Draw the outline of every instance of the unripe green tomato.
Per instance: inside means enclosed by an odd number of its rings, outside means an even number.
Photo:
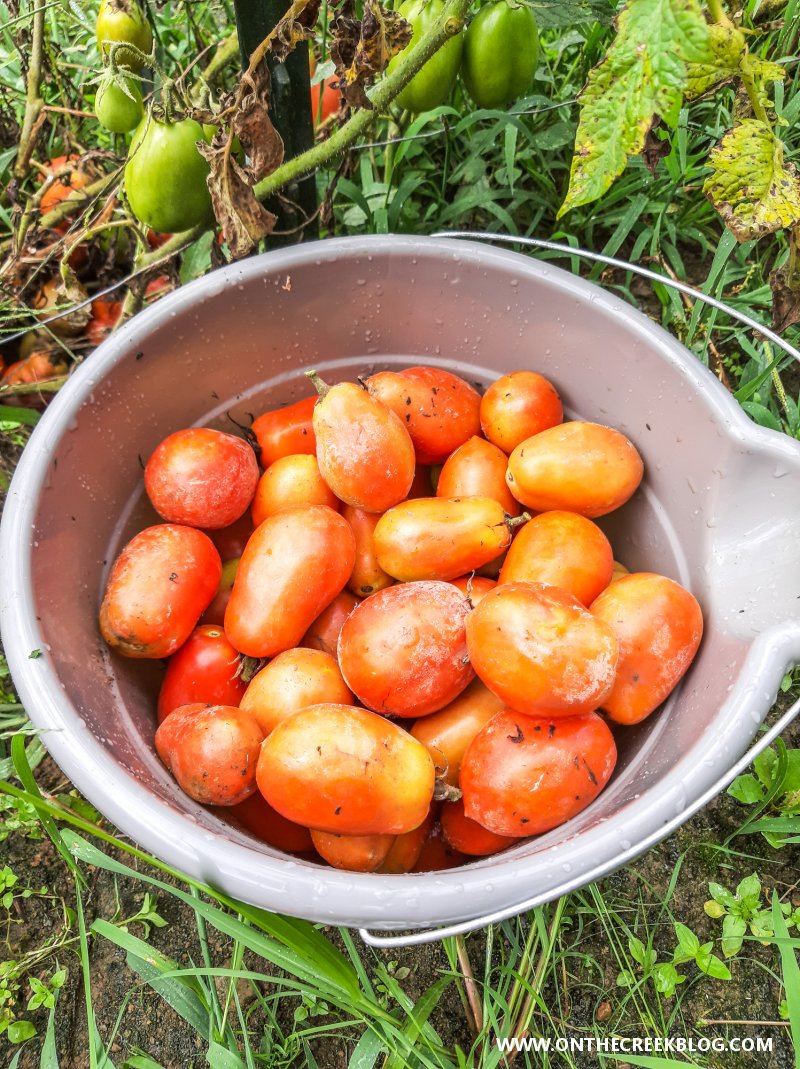
[[[174,233],[189,229],[211,218],[211,199],[206,180],[209,173],[209,164],[198,152],[196,142],[204,140],[203,126],[189,117],[173,123],[160,122],[151,115],[145,117],[133,136],[125,169],[125,186],[130,206],[135,216],[144,224],[159,232]]]
[[[455,82],[461,62],[463,43],[463,34],[459,32],[439,49],[396,97],[397,103],[403,108],[413,113],[419,113],[433,109],[446,101]],[[445,7],[445,0],[406,0],[398,10],[410,22],[413,32],[410,44],[390,64],[388,70],[392,71],[441,15]]]
[[[103,56],[108,54],[108,46],[104,47],[104,42],[113,42],[122,41],[130,44],[143,53],[149,54],[153,43],[152,30],[142,9],[135,0],[102,0],[96,23],[97,40]],[[132,54],[121,48],[116,55],[117,65],[137,69],[141,66],[140,61]]]
[[[537,23],[531,9],[523,5],[517,6],[505,0],[497,0],[482,7],[468,27],[465,36],[463,60],[461,74],[468,93],[478,107],[497,108],[524,95],[529,89],[535,75],[539,46]]]
[[[138,83],[131,78],[125,78],[125,88],[131,95],[130,97],[115,81],[106,81],[99,87],[95,101],[95,112],[99,123],[108,130],[115,133],[124,133],[137,128],[143,117],[142,93]]]

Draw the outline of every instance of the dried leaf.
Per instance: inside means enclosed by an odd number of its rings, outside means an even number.
[[[342,91],[349,105],[370,109],[372,105],[365,91],[385,70],[391,59],[405,48],[411,40],[412,30],[407,20],[397,12],[384,9],[377,0],[364,0],[363,20],[355,18],[353,0],[346,0],[337,16],[332,21],[333,40],[331,46],[331,54]]]
[[[704,191],[719,212],[728,227],[740,242],[757,238],[800,223],[800,184],[795,166],[784,163],[784,146],[766,122],[748,118],[726,134],[710,154],[712,173],[704,184]]]
[[[642,152],[642,157],[644,162],[651,174],[655,174],[656,169],[660,160],[668,155],[671,148],[669,139],[656,136],[656,132],[661,130],[667,131],[659,116],[655,116],[647,132]]]
[[[773,297],[773,314],[772,327],[776,332],[781,333],[791,326],[800,323],[800,275],[796,274],[790,277],[786,267],[775,269],[770,275],[770,285]]]
[[[273,31],[274,35],[270,47],[270,51],[279,62],[283,62],[297,44],[313,38],[319,13],[321,0],[294,0],[287,12],[281,19]]]
[[[687,63],[702,61],[708,50],[708,29],[698,0],[628,0],[619,16],[618,32],[605,58],[590,74],[588,83],[581,96],[581,111],[567,195],[559,211],[559,216],[574,207],[591,202],[603,194],[625,167],[629,156],[641,152],[654,115],[660,115],[669,121],[679,107],[687,77]]]
[[[269,115],[271,80],[266,62],[262,61],[253,72],[245,74],[238,107],[231,116],[232,129],[239,138],[248,159],[248,171],[256,182],[269,175],[282,163],[284,155],[284,144]]]
[[[738,73],[741,60],[746,50],[745,36],[735,27],[711,23],[708,27],[708,53],[697,62],[691,62],[687,64],[688,79],[685,94],[687,99],[695,99],[717,86],[732,79]]]
[[[253,180],[252,174],[238,164],[234,157],[226,153],[226,145],[198,143],[198,149],[209,162],[211,169],[208,181],[215,216],[221,227],[232,256],[238,258],[247,255],[261,239],[271,233],[277,222],[276,216],[267,210],[256,198],[252,189]]]

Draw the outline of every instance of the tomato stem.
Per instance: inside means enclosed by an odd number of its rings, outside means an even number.
[[[512,517],[508,514],[505,514],[505,521],[508,528],[512,530],[523,525],[531,520],[531,514],[524,512],[516,517]]]
[[[460,800],[462,796],[462,791],[457,787],[450,784],[443,778],[437,777],[434,788],[433,799],[437,801],[445,801],[454,802]]]
[[[316,370],[312,370],[306,371],[305,374],[311,381],[320,397],[320,398],[324,398],[330,390],[331,388],[319,375]]]

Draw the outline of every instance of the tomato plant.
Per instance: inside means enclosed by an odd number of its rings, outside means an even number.
[[[125,188],[132,212],[142,223],[158,232],[182,232],[211,219],[211,199],[206,180],[209,174],[209,164],[197,150],[196,143],[205,139],[202,126],[191,118],[170,122],[162,122],[149,112],[138,126],[131,143],[124,172]]]

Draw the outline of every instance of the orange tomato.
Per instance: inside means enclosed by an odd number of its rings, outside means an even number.
[[[355,539],[347,522],[329,507],[307,505],[285,509],[267,518],[254,532],[243,553],[225,614],[225,631],[233,645],[243,653],[255,657],[269,657],[298,645],[311,624],[344,587],[352,571],[355,559]]]
[[[39,383],[58,377],[66,373],[67,369],[66,363],[54,351],[36,350],[22,360],[14,362],[7,367],[0,378],[0,385],[30,385],[34,387]]]
[[[87,337],[92,346],[98,346],[117,326],[122,312],[122,301],[107,298],[98,298],[92,302],[91,307],[92,317],[86,329]]]
[[[245,511],[239,519],[227,527],[216,529],[211,529],[206,532],[217,548],[223,561],[228,561],[240,557],[254,529],[249,512]]]
[[[171,713],[159,726],[155,735],[155,745],[159,756],[175,778],[182,790],[197,802],[208,805],[235,806],[256,791],[255,772],[263,734],[253,718],[247,713],[233,706],[198,704],[185,705]]]
[[[475,679],[461,694],[441,710],[417,720],[411,728],[411,734],[426,747],[433,760],[439,775],[452,786],[458,786],[461,763],[467,748],[474,737],[493,717],[505,707],[505,703],[487,688],[479,679]]]
[[[380,517],[374,532],[374,543],[378,563],[385,572],[403,582],[422,580],[452,580],[480,567],[497,557],[510,545],[512,537],[512,523],[497,500],[486,497],[472,497],[453,499],[435,497],[407,500],[390,509]]]
[[[610,582],[613,569],[613,551],[604,533],[589,519],[576,513],[555,510],[537,515],[520,530],[509,549],[499,577],[499,583],[518,582],[537,582],[559,587],[571,594],[587,607]]]
[[[516,371],[503,376],[487,388],[480,405],[480,421],[483,432],[489,441],[509,455],[520,443],[542,431],[561,423],[563,416],[562,402],[554,386],[542,376],[533,371]]]
[[[613,562],[613,570],[610,582],[614,582],[623,576],[630,574],[629,570],[625,565],[615,559]]]
[[[302,709],[319,704],[352,705],[353,696],[345,684],[335,658],[319,650],[295,648],[279,654],[253,677],[239,703],[240,707],[251,713],[268,736],[280,722]]]
[[[490,590],[494,589],[497,584],[497,580],[480,575],[471,574],[454,580],[450,580],[452,586],[456,586],[469,600],[474,607]]]
[[[337,659],[338,653],[338,641],[340,632],[346,618],[360,602],[349,590],[343,590],[322,612],[319,616],[311,625],[301,641],[301,645],[305,648],[320,649]]]
[[[119,653],[132,658],[163,658],[172,654],[186,641],[217,590],[221,574],[221,562],[217,551],[207,535],[191,527],[164,524],[149,527],[134,536],[117,558],[109,575],[99,615],[100,631],[105,641]]]
[[[364,872],[374,872],[381,866],[389,852],[396,837],[388,834],[350,835],[315,830],[311,830],[310,834],[314,847],[322,858],[335,868],[351,871]]]
[[[410,872],[417,863],[424,844],[429,835],[434,822],[433,812],[429,812],[424,821],[416,828],[402,835],[395,836],[387,854],[377,869],[378,873],[397,874]]]
[[[282,457],[295,454],[315,454],[316,444],[312,420],[312,413],[317,400],[317,396],[310,396],[283,408],[268,411],[255,419],[251,428],[256,437],[261,453],[261,464],[265,469]]]
[[[271,846],[286,853],[305,854],[313,852],[313,846],[309,829],[288,820],[271,807],[257,789],[254,793],[231,809],[229,815],[236,818],[252,835]]]
[[[440,368],[426,367],[412,367],[399,372],[380,372],[367,379],[366,385],[370,393],[393,411],[405,424],[413,442],[418,463],[425,465],[443,463],[452,452],[474,435],[480,434],[480,396],[474,388],[457,376]]]
[[[345,503],[368,512],[381,513],[406,498],[413,481],[415,470],[414,447],[405,427],[397,416],[360,386],[346,381],[329,388],[317,377],[315,381],[321,396],[313,411],[313,424],[317,442],[317,457],[323,478],[339,499]]]
[[[649,716],[668,696],[686,672],[698,649],[703,634],[703,619],[700,605],[691,593],[675,581],[657,574],[642,572],[622,576],[607,588],[591,605],[592,616],[610,627],[618,640],[620,652],[614,687],[600,704],[613,721],[623,724],[636,724]]]
[[[336,75],[331,75],[322,82],[311,85],[310,94],[312,120],[315,127],[324,123],[333,116],[338,114],[342,100],[342,93],[333,85],[339,81]]]
[[[374,541],[374,530],[380,518],[377,514],[369,513],[345,504],[342,509],[342,514],[352,528],[356,544],[356,559],[353,571],[347,585],[355,595],[363,597],[392,585],[395,580],[383,570],[378,563]]]
[[[240,518],[248,508],[259,479],[258,464],[252,448],[244,439],[208,428],[190,428],[172,433],[158,445],[145,465],[144,478],[146,492],[156,511],[169,522],[211,529],[225,528]]]
[[[519,515],[521,507],[508,488],[505,478],[508,461],[506,454],[496,446],[482,438],[473,436],[450,455],[442,467],[436,487],[436,497],[453,499],[469,497],[490,498],[498,502],[506,514],[513,517]]]
[[[43,194],[39,203],[40,213],[45,214],[57,204],[66,199],[75,191],[85,188],[90,183],[90,178],[78,165],[81,159],[76,153],[68,156],[64,155],[53,158],[45,165],[48,175],[56,174],[60,175],[47,188]]]
[[[436,582],[416,582],[389,587],[372,595],[356,607],[344,623],[339,638],[338,655],[342,674],[347,684],[363,704],[374,711],[393,716],[406,717],[424,716],[444,707],[468,685],[474,674],[467,655],[464,624],[470,609],[466,600],[452,584]]]
[[[482,599],[466,620],[467,644],[471,664],[486,686],[512,708],[530,714],[553,716],[570,716],[596,709],[610,693],[614,682],[618,653],[618,644],[611,627],[591,614],[576,598],[558,588],[542,584],[517,582],[499,585]]]
[[[516,842],[516,838],[506,835],[500,835],[489,830],[465,814],[463,800],[443,804],[440,819],[443,836],[454,849],[466,855],[475,856],[483,856],[492,854],[504,849]]]
[[[339,512],[340,503],[323,479],[315,457],[309,454],[292,454],[275,460],[260,477],[251,506],[252,523],[257,526],[269,516],[285,508],[297,505],[325,505]]]
[[[345,835],[404,834],[425,821],[432,799],[435,776],[433,764],[425,748],[400,727],[367,710],[343,705],[323,704],[303,710],[283,721],[264,741],[258,762],[257,783],[266,800],[287,818],[311,828]]]
[[[558,826],[580,812],[596,798],[610,778],[616,763],[616,747],[610,730],[602,718],[593,713],[554,720],[524,715],[507,709],[493,718],[474,739],[467,750],[461,767],[461,783],[465,816],[498,835],[517,838],[540,834]]]
[[[440,821],[436,819],[431,828],[428,835],[423,844],[417,860],[412,869],[415,873],[422,872],[439,871],[461,866],[466,863],[469,859],[451,846],[444,837]]]
[[[643,463],[636,449],[627,437],[617,430],[593,423],[574,421],[547,429],[524,441],[514,449],[509,459],[506,479],[512,494],[525,505],[541,512],[556,509],[575,512],[591,518],[605,515],[625,503],[639,486],[643,473]]]

